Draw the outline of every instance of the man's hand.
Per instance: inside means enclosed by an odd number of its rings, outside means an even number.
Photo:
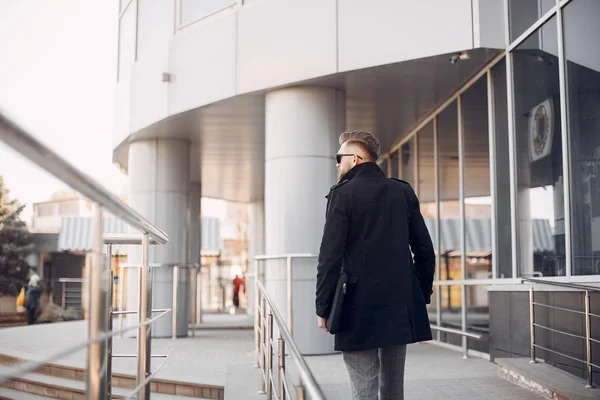
[[[317,317],[317,319],[318,327],[322,329],[326,332],[329,332],[326,325],[326,319],[319,317]]]

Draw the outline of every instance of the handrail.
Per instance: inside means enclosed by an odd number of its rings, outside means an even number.
[[[259,281],[256,282],[256,293],[262,297],[262,304],[261,308],[265,309],[265,302],[269,307],[269,337],[266,338],[269,352],[269,356],[268,364],[269,370],[265,369],[263,378],[269,382],[262,381],[261,383],[267,383],[268,387],[267,389],[272,391],[272,355],[273,357],[272,335],[273,331],[272,326],[273,318],[280,331],[280,340],[279,349],[282,350],[279,355],[281,364],[281,358],[285,359],[285,349],[288,349],[297,366],[300,375],[301,381],[310,396],[311,400],[325,400],[325,395],[314,377],[302,355],[295,343],[285,321],[282,317],[275,304],[266,291],[262,283]],[[264,353],[262,344],[265,344],[264,329],[262,329],[261,337],[263,342],[259,347],[257,356],[262,358],[262,366],[266,367]],[[286,383],[283,375],[284,371],[281,365],[279,366],[280,389],[280,393],[285,392]],[[285,400],[285,394],[279,397],[281,400]],[[260,310],[255,310],[256,314]],[[257,330],[257,326],[255,326],[255,331]]]
[[[58,281],[60,283],[81,283],[85,282],[85,279],[81,278],[59,278]]]
[[[0,108],[0,139],[16,151],[92,201],[101,205],[113,214],[136,228],[147,234],[161,244],[167,243],[169,239],[167,234],[158,228],[129,206],[123,202],[93,179],[76,168],[27,132],[6,116],[6,112]]]
[[[98,343],[115,336],[130,331],[137,329],[141,326],[146,326],[151,324],[173,310],[170,309],[164,309],[160,310],[152,310],[160,313],[160,314],[141,323],[127,327],[123,329],[112,331],[108,333],[103,333],[96,337],[55,353],[40,360],[23,362],[21,367],[17,366],[11,373],[9,369],[0,371],[0,384],[1,384],[15,376],[28,373],[34,370],[58,359],[61,359],[77,351],[83,350],[91,344]]]
[[[297,258],[313,258],[318,257],[318,254],[308,253],[288,253],[290,254],[286,254],[264,255],[260,255],[254,256],[255,260],[272,260],[276,259]]]
[[[521,278],[522,282],[529,282],[539,284],[564,287],[573,289],[577,289],[587,291],[600,291],[600,287],[578,284],[563,282],[550,281],[538,279],[524,277]]]
[[[468,331],[464,331],[456,329],[444,327],[442,327],[435,325],[431,325],[430,323],[430,328],[437,331],[455,334],[477,340],[481,340],[483,335],[474,333]]]
[[[293,329],[293,312],[292,289],[292,260],[298,258],[317,258],[319,254],[307,253],[287,253],[289,254],[259,255],[254,257],[255,263],[255,279],[257,280],[264,279],[264,274],[260,274],[260,261],[275,260],[286,260],[286,275],[287,297],[287,306],[288,328],[292,333]]]
[[[92,245],[88,292],[89,296],[88,341],[79,346],[71,347],[61,353],[63,357],[87,346],[87,364],[86,395],[88,399],[102,399],[111,397],[111,372],[112,336],[123,331],[112,331],[111,301],[112,293],[102,281],[111,268],[104,259],[102,248],[106,244],[106,254],[112,255],[110,245],[125,241],[139,243],[142,248],[142,263],[144,267],[139,269],[138,326],[129,329],[138,329],[137,382],[139,386],[139,398],[148,399],[150,395],[150,381],[155,373],[147,373],[150,369],[150,343],[151,339],[149,325],[161,316],[148,318],[151,311],[152,286],[147,284],[151,269],[148,265],[148,248],[152,240],[165,245],[169,240],[168,235],[150,222],[95,181],[62,158],[7,117],[5,112],[0,107],[0,140],[28,159],[71,187],[93,203]],[[102,214],[104,209],[142,232],[141,240],[126,236],[108,238],[107,242],[103,241]],[[8,378],[16,375],[5,373]]]
[[[522,282],[528,282],[530,286],[529,288],[530,340],[530,363],[537,363],[536,349],[540,349],[559,356],[584,364],[586,368],[587,382],[586,388],[590,388],[593,386],[592,377],[594,368],[600,369],[600,366],[592,362],[592,342],[600,343],[599,341],[591,337],[591,317],[600,318],[600,315],[591,313],[590,291],[599,292],[600,288],[592,286],[527,278],[522,278]],[[582,312],[577,310],[540,303],[535,301],[534,288],[534,284],[543,284],[547,285],[581,290],[585,292],[584,301],[584,311]],[[578,335],[556,329],[537,323],[535,317],[535,306],[568,312],[584,316],[585,330],[585,336]],[[586,352],[585,359],[580,359],[555,350],[543,346],[536,343],[536,328],[567,336],[576,338],[584,341]]]

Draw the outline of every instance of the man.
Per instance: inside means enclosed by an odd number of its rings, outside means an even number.
[[[341,351],[350,376],[354,400],[373,400],[378,398],[378,391],[381,400],[403,399],[403,387],[406,344],[432,339],[426,305],[430,303],[435,265],[435,257],[432,242],[420,211],[419,202],[411,186],[403,181],[388,179],[376,163],[380,155],[380,144],[375,136],[367,132],[352,131],[341,134],[339,140],[341,146],[336,156],[340,177],[339,183],[332,187],[328,196],[325,227],[318,262],[316,297],[316,309],[319,327],[327,331],[326,321],[330,311],[338,278],[342,268],[349,276],[341,316],[339,332],[335,334],[335,350]]]

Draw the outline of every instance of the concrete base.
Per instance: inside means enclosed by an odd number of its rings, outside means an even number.
[[[591,400],[600,398],[600,390],[596,388],[586,388],[586,382],[581,379],[542,362],[534,363],[530,363],[529,358],[509,358],[505,359],[497,359],[498,369],[498,375],[503,379],[527,389],[532,392],[546,399],[553,400]]]

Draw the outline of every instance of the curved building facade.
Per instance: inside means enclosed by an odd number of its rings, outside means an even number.
[[[600,123],[600,56],[591,50],[600,38],[596,23],[600,10],[596,0],[302,0],[129,0],[121,0],[114,161],[131,176],[131,201],[146,216],[170,230],[172,245],[153,254],[156,262],[189,262],[189,224],[199,216],[190,199],[200,195],[251,204],[250,254],[317,253],[324,219],[325,195],[336,179],[335,158],[337,134],[347,129],[372,130],[381,140],[383,155],[379,164],[389,176],[405,179],[415,187],[439,256],[436,283],[430,314],[433,325],[482,333],[483,340],[473,341],[439,330],[436,340],[493,357],[528,353],[530,336],[527,289],[520,278],[534,276],[550,281],[600,283],[600,194],[596,171],[600,163],[600,143],[597,133]],[[332,338],[317,329],[313,313],[315,261],[297,260],[292,269],[293,332],[303,353],[312,354],[332,352]],[[264,279],[269,291],[284,311],[287,297],[285,262],[266,262]],[[550,285],[535,287],[554,305],[567,301],[582,307],[582,291],[558,292]],[[567,336],[559,338],[540,336],[540,345],[575,358],[583,357]],[[543,358],[584,374],[580,364],[550,352]],[[168,299],[169,275],[155,277],[155,293]],[[561,330],[559,319],[543,316],[551,329]],[[157,335],[171,336],[170,326],[155,329]]]

